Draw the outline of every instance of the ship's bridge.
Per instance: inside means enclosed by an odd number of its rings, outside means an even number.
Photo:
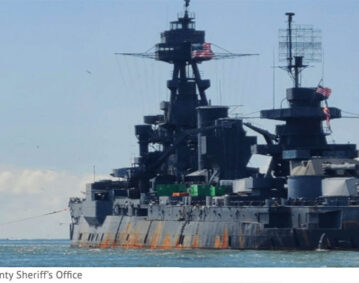
[[[191,12],[186,11],[178,14],[178,20],[176,21],[172,21],[170,24],[170,28],[171,30],[184,29],[190,29],[194,30],[195,28],[195,24],[194,20],[195,18],[195,14]]]
[[[202,46],[205,41],[205,31],[198,31],[195,29],[194,14],[186,11],[178,15],[178,20],[170,22],[170,29],[161,33],[161,43],[156,45],[156,59],[162,61],[170,63],[181,61],[184,62],[189,62],[192,60],[192,56],[193,46]]]

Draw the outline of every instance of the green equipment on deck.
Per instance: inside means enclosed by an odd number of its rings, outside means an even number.
[[[225,194],[225,189],[223,187],[219,186],[211,186],[210,188],[211,196],[221,196]]]
[[[156,186],[156,192],[158,196],[172,196],[173,193],[180,192],[187,192],[186,185],[184,184],[162,184]]]
[[[191,185],[190,190],[190,195],[193,196],[220,196],[225,194],[225,192],[224,188],[219,186],[203,185]]]

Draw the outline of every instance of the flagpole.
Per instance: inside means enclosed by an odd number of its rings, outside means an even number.
[[[322,76],[321,80],[324,86],[324,51],[322,47]]]
[[[272,93],[273,109],[275,109],[275,48],[273,48],[273,75],[272,73],[273,79],[273,84],[272,82],[273,86]]]

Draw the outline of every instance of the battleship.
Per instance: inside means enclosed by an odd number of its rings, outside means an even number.
[[[154,53],[122,54],[147,57],[173,65],[172,78],[166,82],[170,93],[169,101],[160,102],[160,114],[143,116],[143,124],[135,125],[135,133],[139,146],[139,155],[130,167],[114,169],[111,175],[114,179],[97,181],[87,185],[84,198],[74,197],[68,202],[71,214],[70,235],[71,247],[171,249],[286,249],[291,250],[338,249],[359,250],[359,169],[358,152],[355,144],[329,144],[326,137],[330,132],[330,120],[341,118],[341,109],[327,106],[331,90],[323,86],[301,87],[301,76],[308,63],[320,59],[321,43],[315,29],[292,24],[294,13],[286,13],[288,26],[280,31],[280,48],[285,65],[281,67],[293,79],[293,86],[286,90],[287,108],[261,110],[259,118],[281,121],[276,127],[274,133],[256,126],[238,117],[230,117],[227,105],[212,105],[206,94],[211,82],[200,77],[199,64],[212,60],[254,54],[214,53],[211,44],[205,41],[205,32],[196,30],[194,17],[189,10],[189,0],[185,0],[185,9],[178,19],[170,23],[170,29],[161,33],[161,43],[156,44]],[[249,166],[249,159],[255,154],[267,156],[271,161],[265,172]],[[246,129],[253,130],[258,136],[248,136]],[[258,144],[257,137],[263,136],[265,144]]]

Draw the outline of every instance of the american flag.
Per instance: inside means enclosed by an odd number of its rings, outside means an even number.
[[[325,114],[326,118],[326,123],[329,130],[330,128],[330,119],[331,117],[329,107],[325,105],[323,108],[323,113]]]
[[[317,91],[316,89],[316,93],[323,95],[325,98],[329,98],[329,95],[330,97],[332,91],[331,90],[331,89],[326,87],[318,86]]]
[[[195,51],[194,49],[192,52],[192,58],[199,58],[206,59],[208,60],[213,58],[214,56],[214,54],[211,49],[211,43],[206,43],[205,41],[202,45],[194,46]]]

